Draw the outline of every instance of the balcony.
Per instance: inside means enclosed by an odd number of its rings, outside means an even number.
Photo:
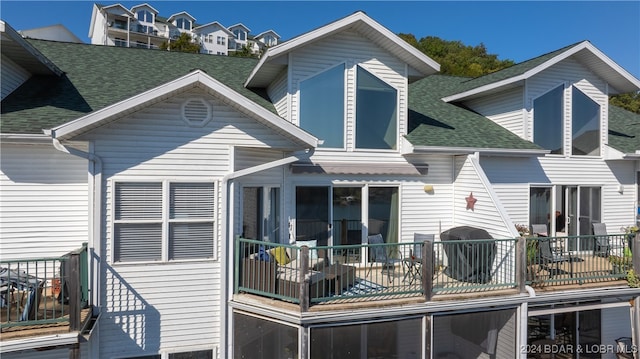
[[[47,343],[51,345],[67,345],[77,343],[79,334],[83,333],[92,322],[89,298],[89,287],[87,257],[87,244],[60,257],[0,261],[0,329],[2,333],[0,341],[3,352],[12,351],[17,339],[28,339],[55,335],[60,340]],[[26,344],[22,340],[19,349],[27,349]]]
[[[527,284],[541,291],[628,285],[626,280],[628,271],[633,268],[631,247],[632,240],[640,249],[640,240],[620,234],[603,236],[547,237],[478,240],[430,241],[415,243],[389,243],[307,247],[272,243],[240,238],[236,238],[235,245],[234,300],[269,298],[299,306],[301,311],[319,310],[332,304],[372,303],[387,301],[393,306],[401,301],[424,302],[436,300],[460,300],[472,297],[523,293]],[[375,252],[386,252],[386,259],[373,261]]]

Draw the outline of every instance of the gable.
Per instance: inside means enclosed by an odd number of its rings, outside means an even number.
[[[246,87],[254,87],[265,88],[289,65],[288,54],[293,53],[316,42],[321,41],[336,34],[346,31],[355,31],[372,43],[400,59],[409,66],[407,75],[410,82],[417,79],[439,71],[439,65],[427,56],[361,12],[356,13],[317,29],[294,38],[281,44],[268,49],[245,83]],[[343,51],[344,49],[334,50]]]
[[[41,134],[43,129],[55,127],[143,92],[185,75],[197,67],[210,74],[214,74],[216,79],[254,103],[275,114],[275,109],[262,92],[245,89],[242,83],[256,63],[256,59],[160,51],[150,51],[141,49],[54,42],[34,40],[27,40],[30,44],[52,62],[58,65],[65,74],[59,78],[52,78],[48,76],[35,76],[2,101],[0,123],[2,133]],[[146,66],[133,66],[142,62]],[[111,70],[118,67],[118,71]]]

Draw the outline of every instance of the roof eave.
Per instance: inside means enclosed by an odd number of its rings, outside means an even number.
[[[64,74],[64,72],[38,50],[30,44],[16,31],[8,24],[1,20],[0,21],[0,34],[2,34],[8,38],[7,42],[14,43],[19,47],[13,47],[16,50],[20,51],[22,54],[32,58],[37,62],[31,63],[37,67],[35,67],[36,73],[45,73],[60,76]],[[11,55],[7,51],[12,48],[6,44],[2,46],[2,54],[11,59]],[[25,67],[27,64],[22,63],[21,66]]]
[[[551,152],[548,150],[526,149],[515,149],[493,148],[458,147],[438,146],[413,146],[413,151],[406,155],[417,154],[449,154],[453,155],[478,153],[481,155],[488,156],[531,157],[543,156]]]

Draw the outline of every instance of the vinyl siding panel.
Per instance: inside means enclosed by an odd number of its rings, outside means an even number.
[[[510,90],[466,102],[464,104],[474,111],[490,119],[494,122],[521,137],[525,138],[524,104],[523,100],[522,87],[518,87]]]
[[[287,88],[288,82],[287,71],[283,71],[271,85],[267,88],[267,92],[271,100],[275,107],[278,114],[283,118],[289,120],[289,108],[288,93]]]
[[[0,160],[0,228],[0,252],[4,259],[17,259],[59,256],[80,247],[82,243],[88,241],[88,216],[89,204],[88,165],[87,161],[61,152],[48,145],[36,146],[4,143],[1,147]]]
[[[346,100],[345,104],[346,120],[346,127],[335,131],[346,131],[346,148],[352,151],[355,145],[354,133],[355,129],[355,86],[357,65],[361,66],[397,90],[398,94],[398,106],[397,119],[399,127],[399,134],[406,134],[407,92],[407,83],[405,71],[405,64],[391,54],[374,45],[361,35],[354,31],[345,31],[312,44],[291,55],[292,96],[291,101],[291,122],[299,124],[298,112],[299,96],[299,83],[304,80],[321,72],[342,63],[346,64]],[[398,138],[398,148],[401,144]]]
[[[527,91],[525,96],[527,100],[527,123],[529,139],[533,140],[533,100],[558,86],[565,84],[569,86],[575,86],[584,93],[601,106],[600,116],[601,120],[601,144],[607,143],[608,123],[608,107],[607,84],[601,79],[587,69],[578,62],[570,58],[557,64],[527,80],[526,85]],[[569,145],[571,140],[571,120],[572,113],[570,88],[566,88],[564,95],[564,116],[565,120],[564,129],[565,136],[563,136],[564,148],[565,153],[570,153],[571,149]]]
[[[1,63],[2,63],[0,75],[1,81],[0,80],[1,95],[1,99],[3,99],[25,82],[31,75],[28,71],[24,69],[4,55],[1,55],[0,58]]]
[[[218,260],[171,261],[166,263],[154,263],[136,264],[112,263],[112,195],[114,181],[206,181],[217,182],[216,227],[215,246],[217,259],[224,254],[220,252],[222,236],[220,232],[220,224],[225,217],[221,197],[220,178],[233,171],[234,147],[252,148],[239,150],[238,167],[247,167],[282,156],[269,148],[291,148],[291,143],[265,126],[235,111],[219,100],[198,90],[194,90],[154,105],[87,134],[86,138],[93,141],[96,154],[103,159],[105,237],[103,251],[106,262],[103,283],[105,320],[101,322],[101,343],[114,343],[101,345],[101,356],[128,356],[145,353],[207,345],[218,345],[220,336],[220,323],[221,287],[223,271]],[[190,98],[203,98],[212,108],[212,119],[203,127],[190,127],[181,117],[181,104]]]
[[[514,222],[524,224],[528,223],[528,210],[529,187],[537,185],[572,185],[602,187],[602,221],[607,224],[608,232],[617,234],[622,226],[627,226],[635,222],[635,164],[631,161],[605,161],[591,158],[546,156],[538,159],[532,158],[527,160],[515,158],[501,158],[491,157],[483,158],[481,162],[483,168],[505,208]],[[622,184],[624,193],[618,192]]]

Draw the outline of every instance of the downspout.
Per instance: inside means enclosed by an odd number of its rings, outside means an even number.
[[[296,152],[287,157],[230,173],[223,177],[221,183],[221,199],[224,204],[224,212],[227,216],[222,220],[221,227],[221,232],[223,235],[220,252],[221,253],[220,264],[222,270],[227,272],[226,276],[222,278],[223,282],[221,286],[221,306],[220,310],[221,316],[221,347],[219,353],[219,357],[226,358],[231,351],[230,343],[228,339],[231,335],[231,328],[228,324],[228,319],[229,315],[228,311],[227,303],[232,297],[233,293],[229,291],[229,287],[233,280],[234,271],[227,268],[229,262],[233,263],[233,254],[229,249],[229,243],[233,247],[234,240],[232,231],[227,224],[233,215],[230,211],[230,192],[234,179],[281,166],[287,165],[300,160],[309,158],[315,152],[315,148],[311,148]]]
[[[91,299],[95,309],[100,307],[100,297],[98,288],[100,288],[100,263],[101,259],[95,262],[96,266],[95,271],[91,264],[95,258],[101,258],[100,243],[101,204],[102,192],[102,160],[96,155],[92,153],[83,151],[63,145],[57,138],[51,138],[54,148],[64,153],[85,159],[93,163],[93,167],[91,173],[93,180],[90,191],[91,192],[92,210],[93,218],[90,217],[90,223],[88,251],[88,266],[90,273],[89,279],[94,285],[89,288],[91,292]],[[96,344],[93,348],[100,348]],[[98,245],[96,253],[96,241]],[[92,313],[93,316],[99,313]]]
[[[536,297],[535,289],[528,285],[525,285],[525,289],[529,295],[529,298],[521,304],[520,313],[520,343],[518,348],[527,348],[528,334],[527,336],[528,324],[528,299],[532,298]],[[518,350],[519,358],[526,359],[528,353],[524,350]]]

